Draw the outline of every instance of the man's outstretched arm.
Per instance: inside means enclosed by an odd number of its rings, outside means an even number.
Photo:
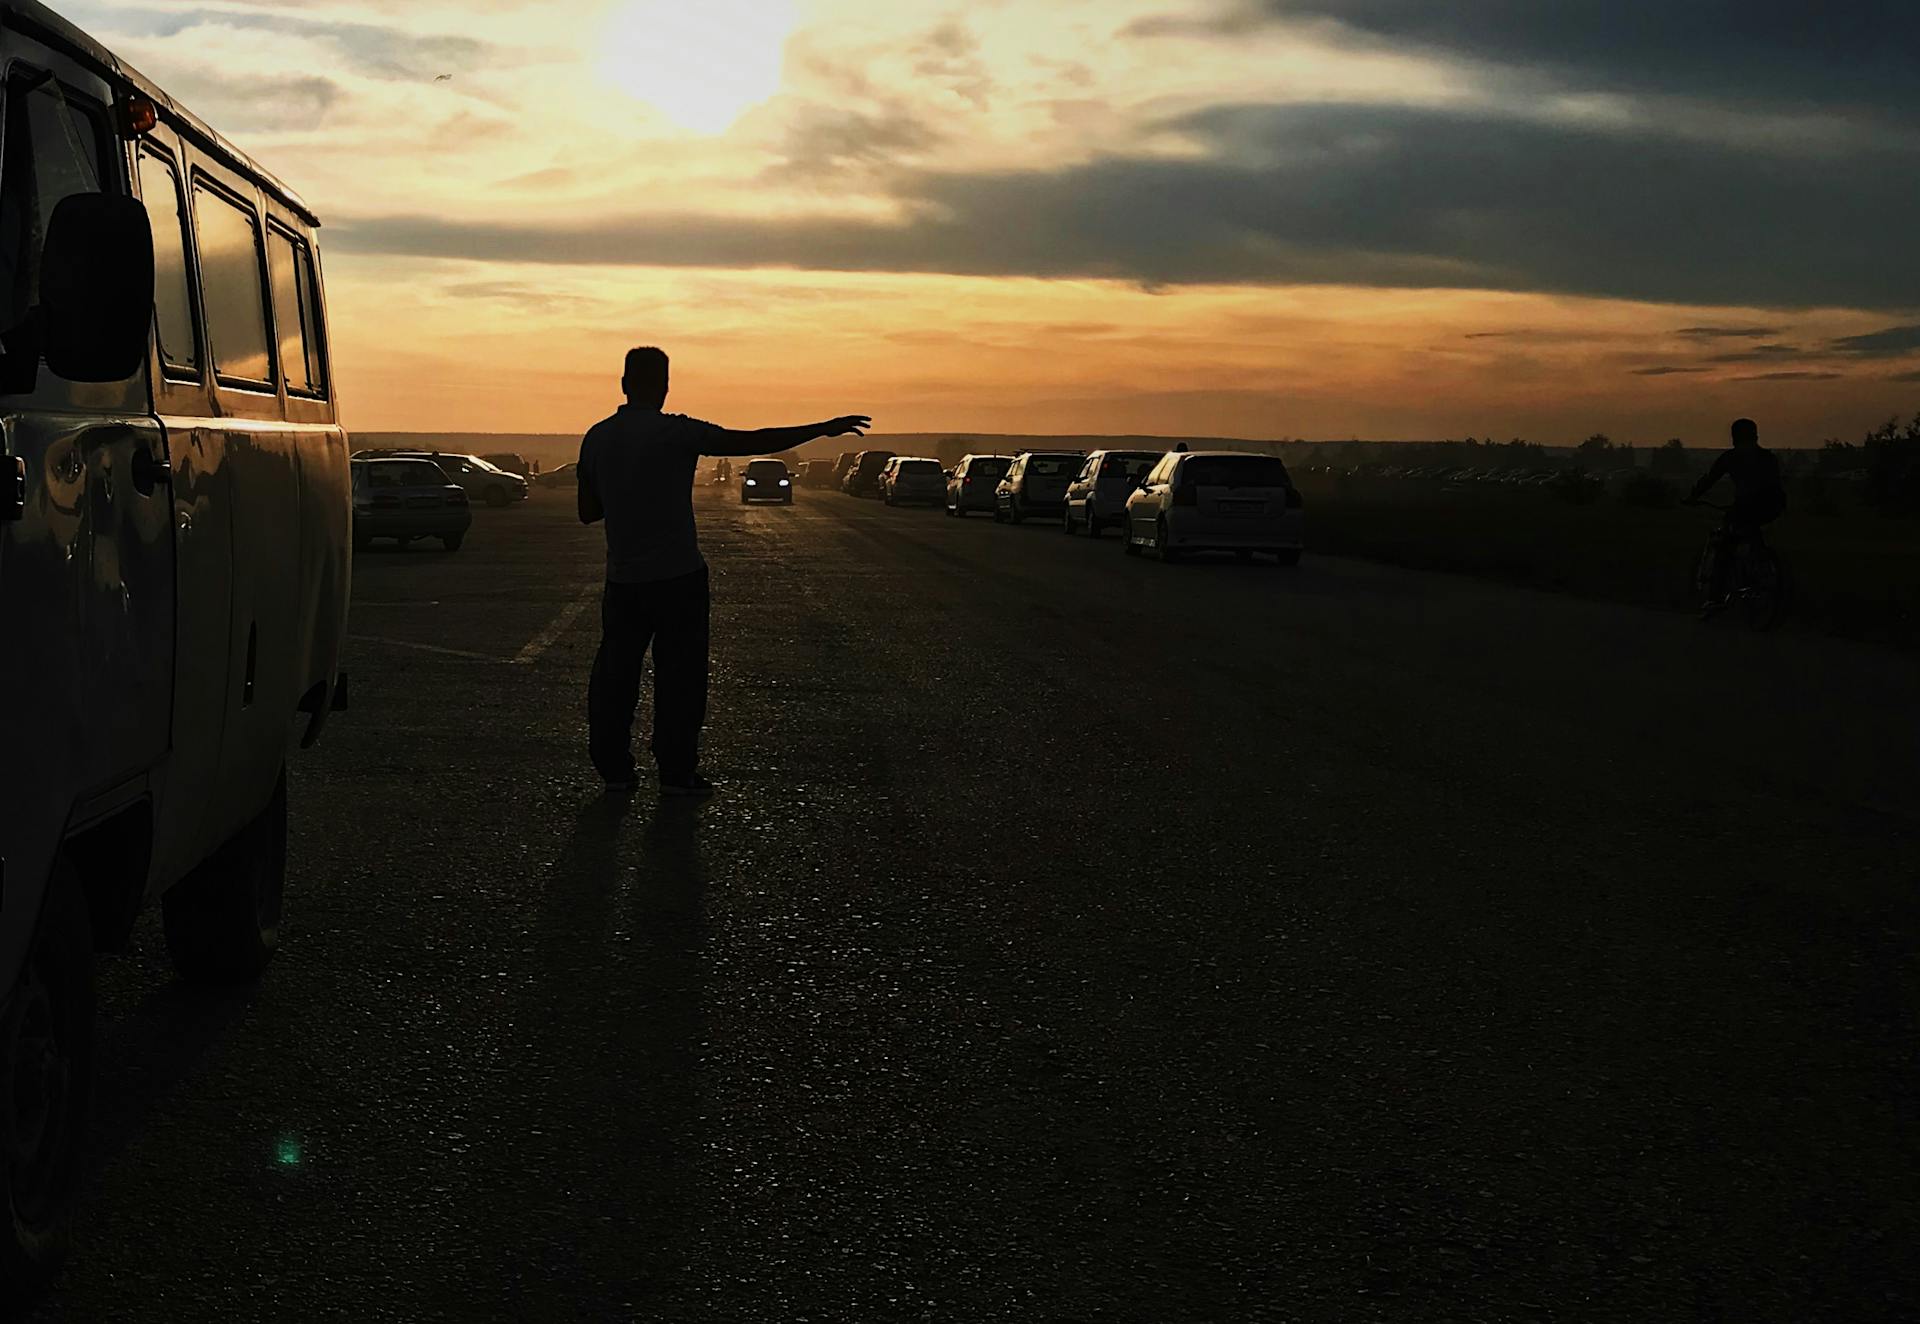
[[[701,441],[701,453],[713,456],[742,456],[775,454],[792,449],[818,438],[848,435],[862,436],[871,425],[871,418],[863,415],[851,415],[813,424],[742,431],[719,429]]]

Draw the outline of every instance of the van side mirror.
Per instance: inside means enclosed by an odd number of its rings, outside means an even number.
[[[87,383],[118,382],[131,376],[145,364],[154,308],[154,259],[151,227],[145,207],[134,198],[85,192],[61,199],[50,220],[42,257],[40,314],[44,356],[51,370],[68,381]]]

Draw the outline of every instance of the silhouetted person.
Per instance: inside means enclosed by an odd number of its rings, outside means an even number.
[[[669,357],[660,349],[645,346],[628,352],[622,384],[628,403],[585,434],[578,464],[578,510],[583,524],[606,520],[607,568],[602,608],[603,638],[592,670],[589,698],[589,757],[611,791],[634,791],[638,783],[631,746],[642,668],[650,645],[655,658],[652,745],[663,795],[703,795],[714,789],[698,770],[699,738],[706,711],[710,605],[707,567],[697,543],[691,491],[700,457],[761,455],[785,451],[817,438],[863,433],[871,419],[858,415],[794,427],[736,431],[662,411],[669,387]]]
[[[1732,561],[1731,552],[1739,542],[1757,537],[1761,529],[1786,511],[1786,494],[1777,455],[1760,446],[1757,424],[1749,418],[1736,419],[1731,428],[1732,450],[1721,453],[1707,473],[1696,484],[1687,501],[1696,503],[1725,477],[1733,482],[1734,500],[1726,520],[1725,534],[1716,550],[1709,597],[1716,602],[1726,596],[1725,580]]]

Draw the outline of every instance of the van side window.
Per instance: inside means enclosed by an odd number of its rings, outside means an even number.
[[[100,175],[101,128],[98,116],[78,94],[69,95],[57,83],[19,74],[8,82],[4,134],[4,180],[0,182],[0,324],[0,330],[17,325],[37,300],[40,261],[48,223],[58,203],[73,194],[103,191]]]
[[[155,265],[155,309],[161,360],[169,376],[198,381],[202,375],[193,290],[187,256],[187,220],[179,176],[171,162],[150,150],[144,150],[139,157],[140,189],[153,234]]]
[[[252,209],[196,179],[194,189],[201,264],[202,292],[206,310],[212,360],[217,375],[243,385],[268,386],[272,381],[272,366],[263,283],[259,224]]]
[[[325,393],[317,336],[311,261],[305,244],[272,228],[268,238],[269,265],[272,279],[274,312],[279,339],[279,359],[289,392],[311,396]]]

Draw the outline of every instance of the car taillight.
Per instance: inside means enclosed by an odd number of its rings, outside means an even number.
[[[384,493],[374,495],[371,500],[371,507],[376,508],[389,508],[396,507],[400,504],[398,496]]]
[[[1171,504],[1177,506],[1192,506],[1197,505],[1197,488],[1193,483],[1175,485],[1172,492]]]
[[[1287,488],[1285,504],[1287,509],[1299,509],[1303,507],[1303,499],[1301,494],[1297,489],[1291,487]]]
[[[972,486],[976,480],[974,476],[968,475],[962,480],[963,486]]]
[[[453,506],[465,506],[469,504],[469,497],[463,489],[455,488],[448,491],[446,495],[446,504]]]

